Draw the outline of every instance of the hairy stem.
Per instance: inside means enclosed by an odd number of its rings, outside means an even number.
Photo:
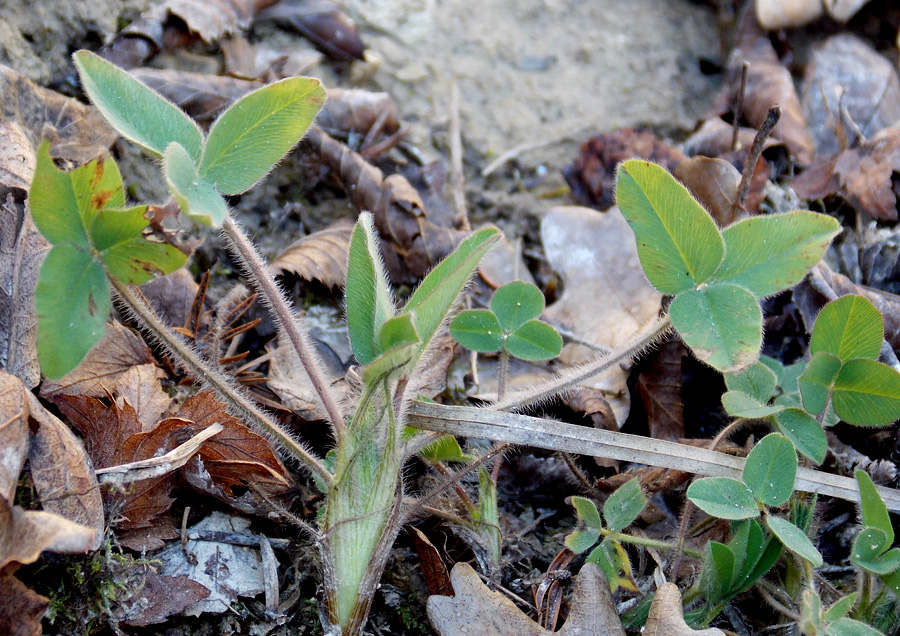
[[[578,366],[554,379],[525,390],[517,392],[491,406],[491,410],[514,411],[543,402],[572,388],[581,382],[598,374],[623,361],[630,360],[664,335],[673,326],[667,314],[655,322],[650,328],[634,337],[620,349]]]
[[[325,379],[320,372],[307,335],[304,328],[295,321],[293,312],[270,272],[248,237],[229,216],[223,223],[223,231],[229,240],[233,251],[247,272],[249,281],[255,287],[269,307],[272,316],[280,330],[287,335],[331,421],[336,441],[339,442],[345,431],[344,422],[339,409]]]
[[[237,414],[263,431],[278,444],[282,446],[307,467],[322,478],[327,484],[333,477],[317,458],[279,426],[274,420],[247,397],[242,389],[207,362],[186,342],[167,327],[147,302],[125,284],[110,275],[109,280],[119,300],[131,316],[163,347],[205,386],[211,389]]]
[[[624,543],[629,543],[655,549],[670,551],[678,551],[680,546],[670,543],[632,535],[625,533],[612,531],[605,528],[601,528],[600,532],[602,536],[612,538]],[[704,558],[704,553],[688,548],[680,548],[685,555],[695,558],[700,559]]]

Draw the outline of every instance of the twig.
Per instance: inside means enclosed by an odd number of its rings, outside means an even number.
[[[287,336],[299,358],[331,422],[337,443],[342,438],[345,428],[342,416],[334,398],[318,367],[317,361],[309,344],[306,332],[297,322],[282,292],[278,288],[271,274],[244,231],[228,216],[223,224],[223,230],[233,248],[248,271],[250,281],[257,289],[264,300],[269,306],[273,318],[281,329]]]
[[[760,127],[756,135],[743,168],[739,189],[739,194],[732,206],[731,213],[733,218],[739,210],[745,210],[744,206],[751,184],[751,179],[765,143],[781,116],[781,107],[779,103],[769,108],[766,118]]]
[[[412,426],[438,432],[573,453],[639,463],[709,476],[722,476],[740,479],[745,463],[745,459],[702,448],[612,431],[588,428],[560,422],[491,410],[414,402],[409,409],[407,423]],[[854,479],[800,467],[794,485],[796,490],[817,493],[859,503],[859,489]],[[878,486],[877,490],[890,510],[900,512],[900,490]]]
[[[748,74],[750,66],[749,62],[744,60],[742,64],[740,86],[733,115],[733,133],[731,145],[732,152],[739,149],[739,142],[740,120],[742,116],[743,105],[746,89]]]
[[[576,136],[588,127],[584,125],[571,131],[540,141],[526,143],[515,147],[503,153],[480,172],[482,177],[487,177],[505,163],[510,160],[526,152],[542,148]]]
[[[449,134],[451,165],[451,180],[457,216],[460,229],[470,232],[471,228],[468,218],[465,191],[465,181],[463,167],[463,154],[459,113],[459,87],[455,79],[451,82]]]

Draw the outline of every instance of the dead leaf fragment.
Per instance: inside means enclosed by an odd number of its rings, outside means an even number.
[[[804,113],[819,155],[826,156],[839,152],[853,142],[852,133],[839,109],[843,109],[865,139],[869,139],[881,130],[900,121],[900,80],[893,64],[862,40],[850,34],[843,33],[830,38],[814,50],[803,81],[802,100]]]
[[[40,267],[51,246],[37,230],[26,208],[15,203],[11,193],[0,206],[0,366],[21,379],[30,390],[40,382],[40,370],[38,362],[36,345],[37,319],[34,302],[34,292]]]
[[[649,284],[641,268],[631,230],[618,208],[612,208],[603,214],[588,208],[566,206],[550,209],[541,223],[541,239],[549,262],[566,283],[561,298],[544,312],[544,319],[554,324],[563,326],[581,338],[602,347],[613,348],[620,346],[644,326],[657,317],[662,295]],[[628,372],[618,367],[587,381],[584,385],[604,391],[620,426],[627,418],[629,403],[627,387]],[[598,354],[580,345],[566,344],[560,357],[565,364],[578,364]]]
[[[676,441],[685,436],[684,417],[684,407],[682,395],[682,360],[689,354],[680,339],[674,338],[661,344],[656,352],[649,355],[647,361],[643,362],[646,366],[638,376],[637,383],[638,392],[647,417],[650,437],[654,439],[662,439]]]
[[[667,583],[657,590],[649,611],[649,616],[643,632],[644,636],[726,636],[722,630],[715,628],[696,630],[690,628],[684,620],[681,595],[677,586],[671,583]]]
[[[33,591],[16,578],[8,568],[0,572],[0,598],[4,599],[0,606],[0,633],[10,636],[40,636],[42,632],[41,622],[45,611],[49,604],[49,599]]]
[[[92,529],[94,533],[93,549],[99,548],[105,528],[103,503],[94,470],[82,443],[63,422],[44,408],[30,392],[26,394],[28,400],[30,416],[37,424],[29,454],[32,479],[44,510],[60,515],[69,520]]]
[[[4,498],[0,498],[0,569],[11,563],[26,564],[34,562],[46,550],[63,553],[84,553],[94,549],[95,533],[93,529],[68,520],[53,513],[42,511],[25,510],[17,506],[11,506]]]
[[[420,567],[430,595],[450,596],[454,595],[449,572],[438,550],[423,532],[415,527],[409,527],[409,533],[413,539],[419,557]]]
[[[41,388],[41,397],[53,397],[57,395],[73,395],[103,397],[114,391],[116,383],[121,376],[137,365],[155,363],[151,350],[141,338],[126,327],[115,321],[108,324],[105,335],[98,344],[94,346],[79,366],[73,371],[56,382],[45,382]]]
[[[35,164],[35,154],[34,149],[24,132],[16,121],[1,121],[0,126],[0,186],[25,190],[29,188],[33,176]]]
[[[51,147],[50,153],[54,158],[69,160],[80,166],[107,151],[118,136],[96,109],[48,89],[40,87],[10,68],[0,65],[0,121],[17,123],[34,150],[39,146],[45,124],[49,124],[57,132],[57,138]]]
[[[353,228],[352,224],[346,221],[339,221],[329,227],[304,237],[288,246],[270,265],[271,269],[279,273],[290,272],[306,280],[317,280],[328,287],[338,288],[344,285],[346,278],[347,262],[350,238]]]
[[[141,572],[128,572],[134,576],[140,576],[140,593],[133,595],[116,608],[116,616],[130,626],[143,626],[162,623],[172,616],[181,614],[184,609],[208,597],[211,593],[208,588],[186,576],[166,576],[155,571],[147,565],[140,565]]]
[[[163,414],[173,400],[162,389],[159,379],[166,375],[159,367],[151,364],[135,365],[116,380],[115,394],[132,406],[143,431],[151,430],[158,424]]]
[[[294,29],[303,35],[324,52],[336,59],[348,61],[354,59],[363,60],[364,46],[357,28],[351,19],[335,4],[327,0],[282,0],[259,14],[259,19],[273,19],[286,28]]]
[[[273,0],[167,0],[143,15],[141,19],[152,18],[163,24],[170,13],[182,19],[190,30],[197,33],[206,43],[211,43],[228,34],[244,30],[250,26],[258,9],[272,4]]]
[[[29,441],[28,412],[26,397],[26,390],[19,379],[0,369],[0,450],[0,496],[8,501],[13,501],[20,474],[28,454]]]
[[[188,327],[188,321],[199,287],[186,268],[180,268],[170,274],[156,278],[140,288],[145,297],[164,321],[168,325],[176,327]],[[206,313],[201,310],[201,319]]]
[[[585,564],[577,578],[571,600],[569,618],[561,629],[555,632],[546,631],[528,617],[505,596],[486,587],[473,569],[465,563],[456,563],[450,574],[455,596],[451,597],[432,595],[427,602],[427,614],[432,626],[440,636],[457,636],[461,634],[477,633],[482,636],[547,636],[554,634],[561,636],[586,636],[591,635],[624,636],[625,632],[618,617],[608,584],[599,568],[593,564]]]

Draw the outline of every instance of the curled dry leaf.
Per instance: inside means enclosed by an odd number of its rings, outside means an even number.
[[[339,60],[364,60],[364,46],[357,28],[351,19],[335,4],[327,0],[282,0],[259,14],[259,19],[273,19],[284,27],[298,31],[329,56]]]
[[[7,188],[16,188],[25,191],[29,188],[33,176],[35,165],[35,154],[34,149],[21,127],[16,121],[0,121],[0,186]]]
[[[674,174],[704,206],[716,222],[719,227],[725,227],[749,215],[745,211],[734,207],[740,185],[741,174],[732,164],[722,159],[697,156],[682,162],[675,170]]]
[[[40,382],[40,369],[37,359],[36,339],[37,335],[37,319],[34,301],[34,293],[40,267],[51,246],[35,227],[30,215],[26,211],[19,222],[21,206],[17,205],[10,193],[0,207],[0,366],[21,379],[30,390]]]
[[[453,596],[453,590],[449,572],[438,550],[423,532],[414,526],[410,526],[408,531],[414,542],[419,558],[421,570],[430,595]]]
[[[689,354],[680,339],[670,339],[660,345],[656,352],[649,354],[637,379],[637,390],[647,418],[650,438],[677,441],[685,435],[684,418],[684,402],[682,396],[682,360]]]
[[[696,630],[690,628],[684,620],[681,595],[676,585],[667,582],[657,590],[649,611],[647,623],[642,633],[646,636],[726,636],[722,630],[715,628]]]
[[[91,549],[99,549],[105,529],[104,512],[101,494],[93,467],[82,443],[62,421],[45,409],[31,393],[26,392],[30,416],[37,424],[29,452],[29,461],[33,483],[40,499],[44,511],[56,514],[92,530],[94,538]]]
[[[564,175],[577,201],[582,204],[602,210],[606,210],[614,204],[614,195],[616,179],[616,169],[619,163],[625,160],[638,157],[661,164],[671,171],[687,157],[680,150],[662,140],[650,131],[624,128],[611,133],[592,138],[582,146],[578,156],[572,166],[564,170]]]
[[[331,135],[345,135],[349,133],[367,134],[377,123],[383,133],[389,135],[397,132],[401,128],[397,107],[390,94],[383,92],[376,92],[359,89],[328,88],[326,103],[316,119],[316,124]]]
[[[746,16],[741,22],[736,45],[729,58],[726,69],[728,81],[717,98],[714,108],[716,114],[721,115],[732,112],[740,90],[743,61],[750,63],[743,105],[743,119],[757,130],[765,120],[770,107],[775,104],[781,104],[782,114],[778,124],[773,131],[772,137],[783,142],[788,149],[794,161],[802,165],[809,165],[814,155],[813,143],[808,131],[799,99],[790,72],[781,63],[769,39],[750,16]]]
[[[204,41],[211,43],[226,35],[247,29],[252,22],[258,10],[273,3],[273,0],[166,0],[141,16],[141,19],[149,19],[163,25],[170,14],[181,18],[190,30],[198,34]]]
[[[27,564],[36,561],[42,551],[46,550],[62,553],[84,553],[95,549],[96,538],[94,530],[53,513],[44,511],[25,510],[17,506],[11,506],[4,498],[0,498],[0,570],[10,564]]]
[[[13,502],[20,474],[28,454],[29,443],[28,412],[26,397],[26,389],[18,378],[0,369],[0,450],[0,497]]]
[[[105,397],[108,393],[112,393],[119,378],[134,366],[144,364],[153,364],[154,360],[151,350],[141,338],[126,327],[117,322],[108,323],[105,335],[97,345],[93,347],[81,364],[69,374],[54,382],[45,382],[41,388],[41,397],[51,397],[62,395]]]
[[[636,332],[657,317],[662,296],[648,282],[640,266],[631,230],[617,207],[602,214],[585,207],[554,207],[545,216],[541,225],[541,239],[549,262],[566,283],[561,297],[543,313],[545,320],[565,327],[579,337],[602,347],[613,348],[620,346]],[[626,384],[629,373],[619,366],[583,384],[602,391],[611,405],[620,427],[627,417],[630,406]],[[577,364],[597,354],[585,347],[569,343],[563,349],[560,360],[567,364]]]
[[[468,633],[477,633],[483,636],[548,636],[552,634],[571,636],[586,634],[603,634],[609,636],[624,636],[625,632],[618,617],[608,584],[600,569],[595,564],[586,564],[577,577],[571,600],[569,618],[561,629],[555,632],[546,631],[528,617],[505,596],[486,587],[472,568],[464,563],[456,563],[450,574],[455,595],[451,597],[432,595],[427,602],[427,614],[432,626],[440,636],[455,636]]]
[[[30,142],[32,148],[38,148],[45,127],[48,123],[56,133],[50,152],[54,158],[68,160],[79,165],[86,163],[107,151],[117,136],[96,109],[48,89],[40,87],[10,68],[0,65],[0,122],[16,122]]]
[[[338,288],[345,284],[347,272],[347,262],[350,238],[353,228],[352,224],[345,220],[341,220],[327,228],[306,236],[291,244],[270,264],[270,268],[278,273],[292,273],[306,280],[316,280],[329,287]]]
[[[872,138],[835,156],[818,160],[806,171],[793,180],[791,185],[800,197],[811,200],[839,195],[859,211],[883,221],[894,221],[898,220],[897,199],[893,184],[895,174],[900,174],[900,126],[891,126],[881,130]]]
[[[805,116],[819,155],[832,155],[855,143],[852,129],[848,129],[847,115],[866,140],[881,130],[900,121],[900,79],[893,64],[862,40],[850,34],[845,33],[831,37],[813,51],[803,80],[802,101]],[[845,109],[843,116],[839,109]]]
[[[236,34],[220,43],[224,55],[226,72],[236,76],[267,82],[304,74],[312,67],[321,62],[323,54],[307,48],[295,47],[284,49],[276,49],[260,44],[252,44],[241,35]]]
[[[376,167],[317,127],[312,127],[305,138],[307,142],[321,158],[339,177],[357,209],[371,211],[374,215],[376,227],[394,249],[384,252],[387,268],[394,282],[412,282],[422,277],[452,250],[467,234],[452,227],[441,226],[432,220],[418,192],[403,175],[395,174],[387,177]]]
[[[12,568],[0,569],[0,598],[4,599],[0,606],[0,632],[9,636],[40,636],[42,632],[42,620],[44,613],[50,602],[48,598],[38,594],[19,581],[11,572]]]

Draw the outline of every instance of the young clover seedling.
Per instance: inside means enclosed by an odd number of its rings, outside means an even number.
[[[515,281],[497,288],[491,300],[490,309],[465,310],[454,318],[450,326],[450,333],[463,347],[482,353],[494,353],[503,350],[522,360],[537,361],[547,360],[557,357],[561,352],[562,340],[555,328],[537,319],[544,310],[545,304],[543,295],[535,285],[521,281]]]
[[[121,69],[89,51],[79,51],[73,56],[85,91],[102,114],[121,135],[163,160],[163,168],[167,182],[185,213],[202,223],[219,227],[228,215],[228,207],[223,196],[242,194],[263,178],[300,139],[309,127],[325,100],[325,90],[316,78],[291,77],[267,85],[240,98],[219,116],[206,135],[184,111]]]
[[[66,173],[55,166],[49,152],[50,143],[44,140],[38,149],[35,172],[29,192],[29,207],[36,226],[53,246],[42,265],[35,293],[38,328],[37,350],[42,373],[50,379],[58,379],[76,367],[88,352],[103,336],[111,303],[108,275],[130,285],[140,285],[159,275],[171,272],[185,264],[186,254],[170,244],[148,240],[145,231],[150,226],[152,211],[148,205],[126,207],[124,187],[118,168],[111,158],[93,162]]]
[[[863,528],[854,543],[851,553],[851,562],[864,570],[877,576],[900,596],[900,548],[890,548],[894,541],[894,532],[886,505],[876,489],[871,477],[865,471],[857,470],[855,474],[860,490],[860,505]]]
[[[840,230],[840,224],[831,217],[806,211],[751,217],[719,231],[712,219],[685,187],[660,166],[643,160],[629,160],[619,166],[616,193],[617,204],[634,232],[640,261],[648,279],[660,292],[674,296],[669,312],[672,323],[685,343],[700,359],[721,371],[736,371],[757,361],[762,341],[762,314],[758,300],[797,284],[820,259],[831,240]]]

